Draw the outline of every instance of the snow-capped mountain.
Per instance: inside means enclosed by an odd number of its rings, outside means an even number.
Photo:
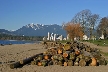
[[[48,31],[49,32],[51,33],[62,34],[64,36],[66,36],[66,33],[62,26],[56,24],[46,25],[40,24],[36,24],[30,23],[32,24],[28,24],[17,30],[13,32],[14,34],[19,35],[32,36],[47,36]]]

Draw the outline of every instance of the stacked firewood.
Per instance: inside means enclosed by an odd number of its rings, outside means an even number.
[[[12,64],[10,64],[10,67],[11,69],[19,67],[29,63],[30,64],[32,65],[43,66],[57,65],[64,66],[96,66],[103,65],[107,65],[107,61],[105,59],[102,55],[99,49],[95,48],[91,48],[91,47],[87,45],[82,43],[74,42],[72,43],[68,42],[64,44],[58,43],[54,44],[53,43],[54,47],[53,46],[49,46],[51,47],[47,49],[48,50],[43,53],[37,54],[26,59],[22,60],[19,61]],[[45,44],[47,44],[46,42]]]
[[[87,45],[82,43],[74,42],[72,43],[68,42],[65,44],[61,44],[60,42],[57,46],[56,44],[56,47],[52,47],[48,49],[41,55],[39,55],[33,58],[33,62],[32,60],[31,63],[32,65],[45,66],[53,65],[68,66],[93,66],[106,65],[107,63],[105,59],[102,55],[99,49],[93,48],[91,48],[91,47]]]

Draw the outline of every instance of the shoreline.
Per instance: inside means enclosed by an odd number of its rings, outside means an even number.
[[[21,44],[31,44],[36,43],[40,43],[42,41],[30,41],[26,40],[28,41],[24,40],[0,40],[0,42],[1,46],[8,45]]]

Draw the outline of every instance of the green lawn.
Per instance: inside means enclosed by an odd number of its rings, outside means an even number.
[[[101,46],[108,46],[108,40],[93,40],[95,41],[91,40],[86,41],[97,45],[98,44]],[[105,45],[104,43],[105,41]]]
[[[108,46],[108,40],[93,40],[95,41],[91,40],[86,41],[97,45],[99,44],[99,46]],[[63,41],[59,41],[59,42],[63,43],[70,42],[66,40],[67,41],[64,40]],[[104,43],[105,41],[105,45]]]
[[[103,54],[104,56],[108,56],[108,52],[104,52],[100,51],[102,55]]]

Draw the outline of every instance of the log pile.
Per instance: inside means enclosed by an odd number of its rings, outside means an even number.
[[[58,46],[57,44],[56,47],[52,47],[48,49],[46,49],[48,50],[44,52],[35,56],[29,58],[22,61],[16,63],[15,67],[19,65],[28,63],[29,62],[32,64],[30,65],[45,66],[55,65],[66,66],[96,66],[103,65],[107,65],[107,63],[105,59],[102,55],[99,49],[93,48],[92,48],[89,46],[85,44],[81,43],[74,42],[72,43],[68,42],[65,44],[61,44],[61,42]],[[10,65],[10,67],[14,68],[13,66],[15,65]]]

